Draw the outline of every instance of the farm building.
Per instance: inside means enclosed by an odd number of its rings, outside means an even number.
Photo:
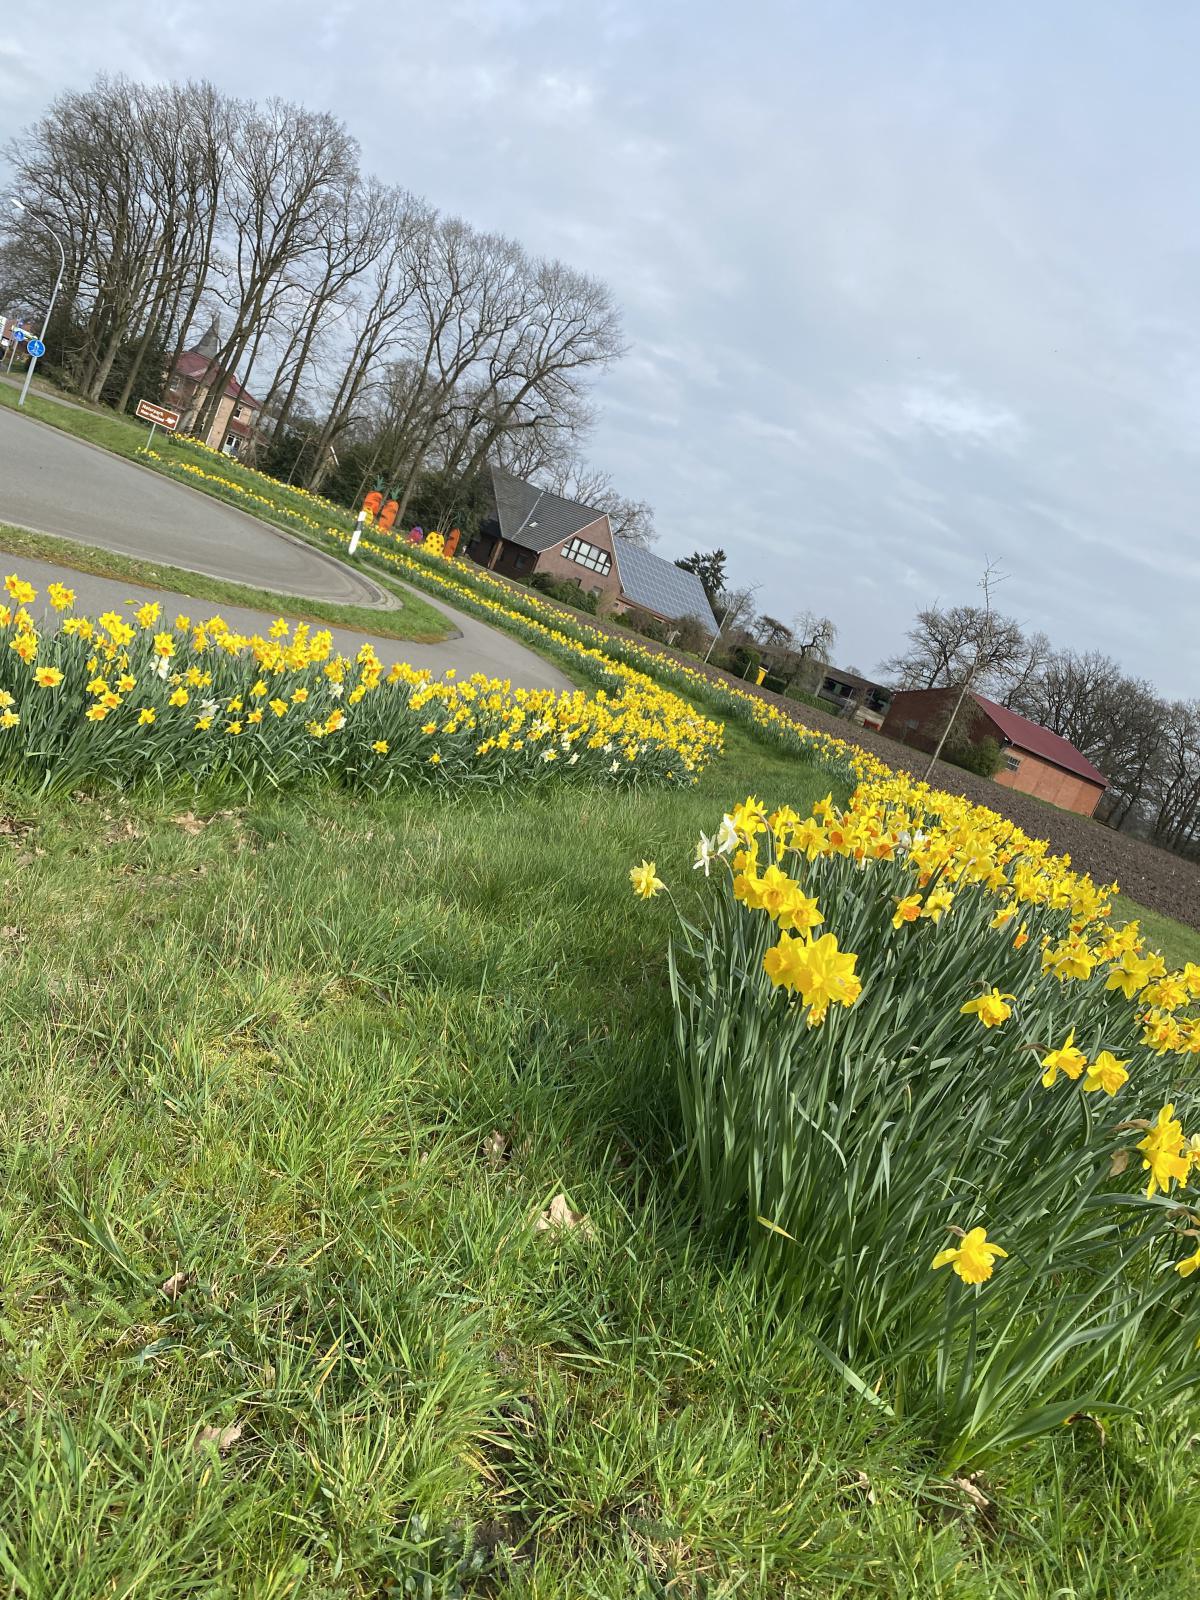
[[[1083,815],[1092,816],[1108,784],[1104,776],[1066,739],[977,693],[967,697],[975,705],[967,737],[972,745],[990,737],[1000,745],[1004,757],[995,781]],[[960,691],[951,688],[895,692],[882,732],[918,749],[933,751]]]
[[[825,671],[817,690],[819,698],[828,701],[839,714],[873,730],[882,729],[891,700],[891,691],[850,671],[829,667]]]
[[[605,600],[614,614],[636,607],[666,622],[696,616],[711,633],[718,629],[700,578],[614,534],[607,514],[549,492],[494,466],[489,470],[496,515],[485,520],[467,552],[481,566],[522,581],[535,572],[579,584],[584,592]]]

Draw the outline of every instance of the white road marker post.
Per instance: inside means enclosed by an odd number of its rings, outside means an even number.
[[[361,539],[366,514],[364,509],[360,509],[356,519],[356,525],[348,546],[348,555],[354,555]]]

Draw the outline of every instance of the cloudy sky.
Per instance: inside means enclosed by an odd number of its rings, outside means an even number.
[[[233,94],[287,96],[340,114],[363,145],[365,166],[474,221],[606,277],[623,305],[631,351],[598,390],[601,415],[591,454],[625,493],[655,505],[663,555],[724,545],[734,580],[761,583],[760,607],[784,618],[811,606],[839,622],[841,662],[868,670],[896,648],[915,609],[932,601],[972,600],[985,553],[1005,563],[1004,608],[1063,644],[1104,647],[1175,695],[1200,693],[1200,542],[1200,215],[1194,198],[1200,139],[1200,8],[1191,3],[1015,0],[991,7],[954,0],[764,0],[740,6],[706,0],[248,0],[31,0],[0,44],[0,136],[18,131],[58,91],[106,69],[149,79],[205,75]]]

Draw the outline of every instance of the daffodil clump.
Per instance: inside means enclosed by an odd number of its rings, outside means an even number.
[[[700,925],[662,862],[640,880],[643,895],[675,892],[683,933],[672,955],[679,1091],[689,1165],[711,1221],[749,1230],[771,1270],[787,1276],[840,1376],[892,1412],[930,1406],[950,1460],[960,1461],[1058,1424],[1076,1412],[1159,1403],[1200,1376],[1200,1101],[1191,1085],[1200,1043],[1200,966],[1170,972],[1132,925],[1111,921],[1116,886],[1099,886],[999,815],[899,775],[869,776],[843,810],[828,797],[806,817],[745,799],[697,847],[694,868],[704,876]]]
[[[38,597],[33,586],[14,573],[4,581],[10,604],[0,605],[0,773],[61,788],[91,782],[231,780],[251,790],[323,774],[373,790],[415,781],[493,783],[582,776],[606,783],[691,783],[721,746],[721,729],[668,691],[618,665],[597,693],[522,690],[478,674],[459,682],[451,670],[441,679],[402,663],[386,668],[366,642],[352,661],[334,651],[331,633],[278,620],[263,637],[238,634],[220,619],[164,618],[155,602],[111,611],[95,619],[74,614],[74,592],[61,582],[46,589],[58,626],[38,627],[28,609]]]
[[[626,637],[583,622],[566,609],[460,561],[447,562],[441,554],[441,536],[426,535],[423,544],[414,547],[398,532],[376,530],[362,538],[359,548],[393,567],[405,578],[486,619],[501,621],[508,629],[570,659],[575,667],[601,662],[607,670],[622,666],[671,686],[748,725],[762,738],[845,781],[888,771],[875,757],[844,740],[804,726],[763,698]],[[348,545],[349,533],[333,526],[324,530],[329,538]]]
[[[882,763],[849,742],[806,727],[765,698],[625,636],[585,623],[568,610],[461,560],[446,561],[444,535],[435,529],[416,546],[403,530],[378,528],[368,513],[360,550],[396,569],[406,580],[451,599],[455,605],[497,622],[591,671],[598,661],[604,673],[621,664],[712,705],[724,715],[739,720],[769,742],[844,779],[885,773]],[[267,508],[305,530],[347,547],[355,519],[346,509],[317,494],[287,484],[241,462],[231,469],[228,457],[193,436],[180,435],[181,442],[223,464],[218,472],[148,449],[141,452],[165,470],[209,483],[221,492]],[[285,503],[288,498],[302,501],[304,510]],[[265,494],[249,486],[245,479],[262,485]]]

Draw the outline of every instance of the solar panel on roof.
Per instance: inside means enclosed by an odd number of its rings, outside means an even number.
[[[696,575],[621,538],[613,537],[623,592],[627,599],[643,608],[673,619],[695,616],[715,631],[717,625],[702,584]]]

